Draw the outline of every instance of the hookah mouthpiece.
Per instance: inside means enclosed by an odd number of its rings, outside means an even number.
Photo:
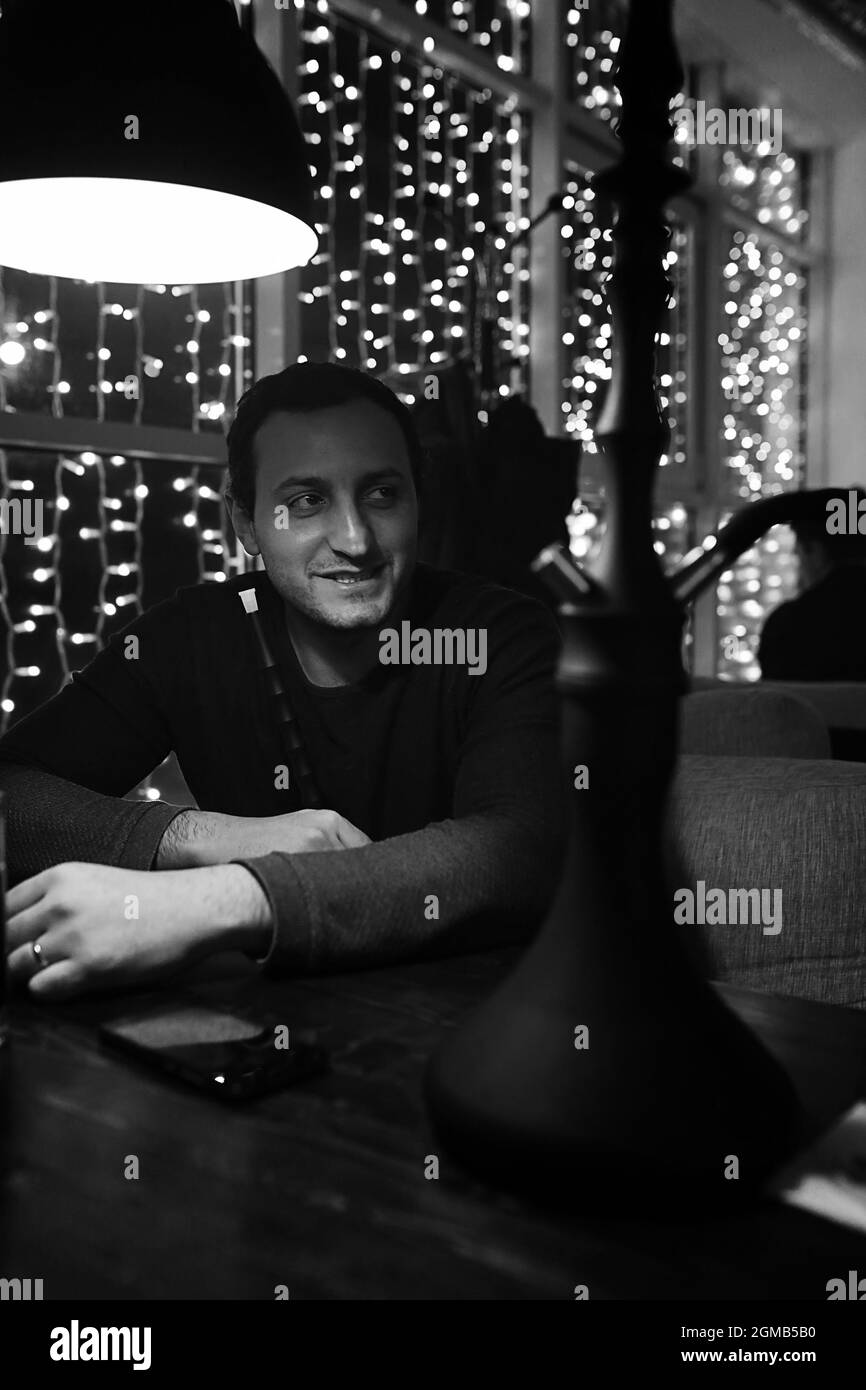
[[[256,589],[250,588],[239,593],[246,614],[250,617],[254,634],[259,651],[261,665],[277,709],[291,773],[298,785],[304,808],[321,809],[324,804],[318,789],[303,746],[298,725],[291,708],[278,666],[265,637],[260,621]]]

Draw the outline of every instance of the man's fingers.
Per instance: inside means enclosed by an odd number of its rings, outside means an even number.
[[[64,960],[40,969],[30,977],[29,988],[30,994],[41,999],[54,999],[61,1000],[80,993],[85,976],[80,964],[72,960]]]
[[[48,925],[42,899],[33,906],[16,912],[13,919],[10,915],[7,925],[7,955],[19,947],[35,940],[47,929]]]
[[[41,899],[45,895],[48,886],[46,880],[50,870],[45,870],[23,881],[7,891],[5,900],[6,904],[7,921],[16,914],[30,907]]]
[[[306,808],[290,816],[310,817],[309,823],[317,829],[321,838],[320,842],[313,841],[304,847],[306,852],[317,852],[361,847],[371,843],[370,837],[337,812],[326,808]]]
[[[370,843],[370,839],[366,834],[344,818],[340,816],[336,829],[337,837],[342,847],[347,848],[361,847]]]
[[[338,813],[331,811],[324,813],[327,818],[327,828],[329,835],[334,842],[336,848],[351,848],[360,847],[370,843],[369,837],[346,818]]]
[[[37,963],[30,946],[26,944],[15,949],[7,958],[7,973],[10,980],[18,984],[27,984],[31,995],[38,998],[64,999],[79,992],[85,979],[85,973],[80,963],[70,959],[52,961],[47,949],[48,964],[41,966]]]
[[[8,980],[21,984],[26,982],[37,973],[43,973],[48,970],[49,966],[40,966],[28,942],[19,946],[8,954],[6,964]]]

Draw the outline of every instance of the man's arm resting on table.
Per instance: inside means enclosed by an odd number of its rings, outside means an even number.
[[[0,760],[0,789],[7,795],[8,878],[13,884],[63,862],[90,862],[134,869],[190,869],[226,864],[243,856],[253,857],[280,849],[295,852],[354,848],[369,842],[367,836],[335,812],[323,809],[260,817],[243,817],[214,811],[178,807],[159,801],[140,801],[103,794],[36,767]]]
[[[139,870],[153,869],[155,856],[165,830],[183,809],[157,801],[137,801],[93,790],[38,767],[0,758],[0,788],[6,796],[7,871],[11,885],[65,862],[87,862]]]
[[[266,956],[270,947],[273,934],[272,912],[266,895],[254,876],[240,864],[218,865],[202,872],[208,874],[208,887],[214,890],[222,904],[223,912],[211,944],[212,949],[237,949],[257,958]]]
[[[276,851],[304,853],[357,848],[369,843],[369,837],[336,812],[323,808],[259,817],[242,817],[224,813],[185,809],[166,826],[152,866],[157,869],[198,868],[258,857]]]
[[[257,958],[266,954],[272,930],[268,901],[252,874],[239,865],[219,865],[207,868],[158,873],[83,862],[58,864],[12,887],[7,894],[7,973],[12,984],[24,983],[35,996],[55,999],[164,977],[218,951],[241,950]],[[38,941],[42,954],[37,965],[31,945]]]
[[[225,831],[231,818],[223,813],[186,809],[174,818],[167,826],[162,836],[154,860],[154,869],[177,869],[199,867],[205,862],[204,852],[208,843],[214,840]]]
[[[456,953],[523,939],[539,924],[557,886],[564,847],[563,825],[550,817],[531,827],[497,814],[478,814],[430,825],[420,830],[339,854],[291,855],[278,852],[239,861],[258,880],[272,908],[274,927],[272,947],[263,963],[268,974],[310,973],[377,966],[424,955]]]
[[[242,865],[233,863],[216,865],[197,870],[194,888],[196,900],[205,910],[196,912],[195,922],[204,954],[225,950],[240,950],[261,964],[273,949],[274,927],[273,913],[267,896],[254,875]],[[214,911],[208,910],[208,902],[219,904]],[[187,874],[187,886],[193,886]]]
[[[493,730],[489,737],[477,738],[464,752],[455,787],[454,817],[335,855],[257,851],[233,856],[257,878],[274,912],[274,941],[264,965],[267,974],[310,973],[375,966],[430,954],[457,953],[526,937],[538,926],[557,889],[565,847],[570,780],[559,767],[558,728],[553,721]]]

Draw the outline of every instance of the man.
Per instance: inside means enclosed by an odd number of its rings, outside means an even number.
[[[409,412],[386,386],[360,371],[329,363],[303,363],[257,382],[242,398],[228,437],[230,513],[247,554],[262,556],[264,571],[183,589],[133,622],[55,697],[0,739],[0,787],[7,792],[10,890],[7,901],[9,973],[41,998],[58,998],[165,976],[212,952],[240,948],[271,973],[351,968],[522,936],[542,917],[556,886],[565,834],[553,674],[559,644],[555,621],[539,604],[486,582],[416,564],[420,447]],[[291,710],[326,810],[308,810],[288,765],[281,725],[239,592],[255,586],[260,621],[285,683]],[[199,809],[121,799],[174,749]],[[465,664],[406,664],[408,644],[394,637],[430,633],[410,650],[430,662],[446,650],[436,633],[465,634]]]
[[[780,605],[769,614],[761,635],[759,658],[764,680],[819,681],[866,681],[866,645],[862,636],[866,619],[866,537],[859,534],[829,534],[824,521],[793,523],[800,577],[800,595],[795,599]]]

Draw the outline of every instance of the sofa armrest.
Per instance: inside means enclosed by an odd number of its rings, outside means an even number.
[[[677,925],[695,954],[703,957],[708,976],[768,992],[866,1008],[866,764],[819,760],[685,755],[678,761],[666,826],[666,871],[673,922],[674,890],[705,884],[706,888],[781,890],[781,931],[766,933],[761,923]]]
[[[831,741],[824,719],[812,704],[800,695],[762,685],[743,685],[722,690],[693,691],[682,699],[680,709],[680,748],[683,753],[719,756],[824,759],[831,758]]]

